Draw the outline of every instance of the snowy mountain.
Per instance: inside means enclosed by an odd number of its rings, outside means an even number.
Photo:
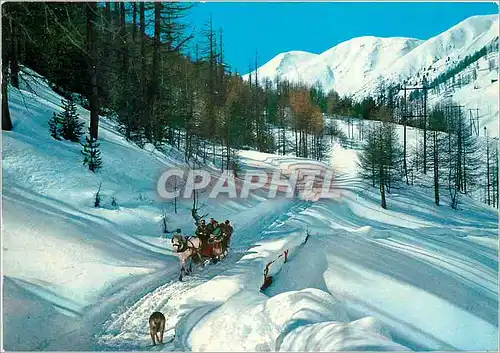
[[[302,76],[311,78],[314,77],[316,82],[318,82],[327,90],[334,89],[342,95],[349,94],[357,89],[361,83],[366,82],[378,76],[398,59],[411,51],[419,45],[421,41],[417,39],[405,38],[392,38],[360,37],[342,43],[326,51],[306,64],[301,70]]]
[[[259,79],[269,78],[273,80],[278,77],[311,85],[320,83],[325,90],[335,89],[340,95],[348,95],[359,99],[376,92],[380,84],[389,85],[406,82],[420,82],[425,73],[429,81],[441,73],[453,67],[456,63],[467,55],[472,55],[483,47],[494,42],[498,42],[498,15],[493,15],[470,17],[437,36],[429,39],[360,37],[343,42],[320,54],[315,54],[300,52],[290,52],[278,55],[258,69]],[[255,77],[255,71],[250,74]],[[243,77],[248,80],[248,74]]]
[[[396,190],[387,195],[389,210],[380,209],[377,188],[369,188],[356,176],[358,151],[333,144],[328,164],[300,158],[239,150],[242,170],[250,169],[287,171],[301,165],[333,169],[340,198],[309,201],[293,198],[274,198],[261,191],[246,198],[209,198],[202,194],[203,211],[219,219],[231,219],[235,229],[228,258],[199,270],[179,283],[179,261],[173,253],[169,237],[161,232],[162,209],[168,214],[168,229],[182,228],[184,234],[193,234],[194,226],[190,211],[192,199],[178,199],[176,213],[171,202],[157,197],[157,177],[168,168],[186,167],[183,152],[171,147],[163,153],[150,145],[140,148],[127,140],[118,132],[115,120],[101,116],[98,131],[104,167],[94,175],[82,163],[80,144],[55,140],[49,135],[47,123],[53,112],[58,112],[61,97],[52,90],[44,78],[25,68],[20,90],[9,86],[8,95],[14,130],[2,133],[2,197],[3,326],[5,350],[87,350],[128,351],[148,350],[185,351],[313,351],[498,350],[498,215],[494,209],[468,198],[458,213],[446,206],[450,199],[444,194],[442,207],[435,207],[430,189],[418,186]],[[164,347],[152,348],[147,321],[153,311],[162,311],[167,318]],[[271,262],[272,286],[261,292],[263,268]],[[102,182],[101,207],[94,208],[95,191]],[[88,126],[90,112],[79,106],[80,119]],[[285,60],[291,68],[294,60]]]
[[[376,87],[378,82],[383,81],[388,84],[393,83],[402,83],[404,80],[411,81],[419,74],[422,78],[424,73],[429,72],[428,81],[441,73],[450,68],[462,58],[467,55],[471,55],[478,51],[483,47],[495,41],[498,41],[498,15],[489,15],[487,16],[473,16],[454,26],[448,30],[422,43],[417,47],[400,58],[381,73],[370,82],[366,82],[359,91],[351,92],[356,94],[358,97],[372,93]]]
[[[279,54],[264,65],[259,68],[258,74],[264,77],[272,77],[276,75],[282,77],[286,77],[290,80],[299,81],[302,79],[298,71],[300,67],[316,56],[316,54],[314,54],[302,51],[291,51],[289,52]]]
[[[303,82],[311,85],[317,83],[321,84],[325,90],[335,89],[342,95],[349,94],[359,88],[362,83],[377,76],[390,65],[420,44],[422,40],[407,38],[379,38],[371,36],[350,39],[320,54],[315,54],[299,51],[293,51],[285,53],[281,53],[259,68],[257,72],[260,80],[267,78],[273,79],[277,77],[295,82]],[[255,78],[255,71],[250,74]],[[248,74],[243,77],[248,80]]]

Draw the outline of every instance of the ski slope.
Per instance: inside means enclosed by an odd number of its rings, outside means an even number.
[[[378,192],[356,179],[357,151],[333,144],[329,165],[297,158],[241,150],[242,169],[285,170],[307,163],[335,170],[334,182],[340,197],[315,201],[281,198],[269,199],[264,191],[254,193],[249,199],[209,199],[202,193],[203,213],[233,222],[235,231],[229,256],[221,262],[196,271],[183,282],[177,282],[179,265],[160,226],[162,207],[166,210],[169,230],[179,227],[187,234],[194,232],[189,200],[179,201],[176,215],[172,203],[160,200],[156,194],[156,181],[163,170],[183,164],[183,154],[172,148],[166,155],[149,146],[142,150],[118,135],[114,121],[100,117],[100,140],[104,168],[94,175],[81,165],[80,145],[51,139],[47,122],[61,100],[39,76],[32,72],[23,76],[21,91],[9,87],[9,100],[14,126],[13,132],[3,132],[2,166],[3,180],[2,204],[3,220],[2,248],[4,311],[4,345],[7,350],[157,350],[229,351],[296,350],[498,350],[498,215],[492,208],[468,199],[457,213],[447,206],[446,194],[442,196],[444,206],[435,207],[431,190],[421,187],[394,190],[387,198],[388,210],[380,209]],[[147,323],[148,316],[157,309],[167,315],[166,345],[152,348]],[[262,293],[263,269],[271,261],[272,285]],[[102,181],[102,208],[93,208],[94,195]],[[80,114],[88,127],[88,112],[79,107]],[[289,250],[287,263],[280,255]],[[116,197],[117,206],[111,206],[111,197]]]

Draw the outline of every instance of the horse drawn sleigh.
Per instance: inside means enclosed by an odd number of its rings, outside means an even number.
[[[174,235],[171,240],[174,251],[179,258],[180,262],[180,272],[179,281],[182,281],[183,275],[192,273],[192,262],[199,264],[203,267],[207,263],[215,263],[227,254],[231,237],[233,232],[233,228],[229,220],[219,224],[215,219],[211,218],[209,224],[206,224],[204,220],[198,222],[195,236],[184,236],[180,234]],[[189,268],[185,268],[188,261],[190,261]]]

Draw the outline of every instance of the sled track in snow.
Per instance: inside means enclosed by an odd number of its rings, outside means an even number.
[[[193,274],[186,277],[182,283],[178,281],[177,263],[175,274],[165,279],[166,283],[147,294],[134,304],[110,315],[108,319],[104,324],[100,333],[96,335],[96,349],[101,350],[129,351],[148,350],[176,350],[173,341],[174,329],[178,318],[179,306],[174,299],[180,298],[186,293],[231,268],[246,252],[250,245],[259,239],[263,239],[264,232],[277,229],[289,219],[305,210],[310,206],[310,202],[295,200],[291,200],[282,210],[266,213],[256,223],[235,231],[233,243],[235,247],[231,249],[228,255],[218,263],[208,265],[202,270],[195,265]],[[167,319],[164,339],[165,345],[153,347],[149,335],[148,319],[150,314],[155,311],[162,311]],[[254,237],[246,237],[248,233],[258,235]],[[245,238],[250,238],[251,242],[247,243]]]

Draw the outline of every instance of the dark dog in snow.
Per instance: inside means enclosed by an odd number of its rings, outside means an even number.
[[[166,320],[164,315],[160,312],[155,312],[150,316],[149,321],[149,325],[151,338],[153,342],[153,345],[156,345],[158,341],[158,343],[163,344],[163,338],[165,327]],[[160,337],[158,337],[158,333],[160,333]]]

